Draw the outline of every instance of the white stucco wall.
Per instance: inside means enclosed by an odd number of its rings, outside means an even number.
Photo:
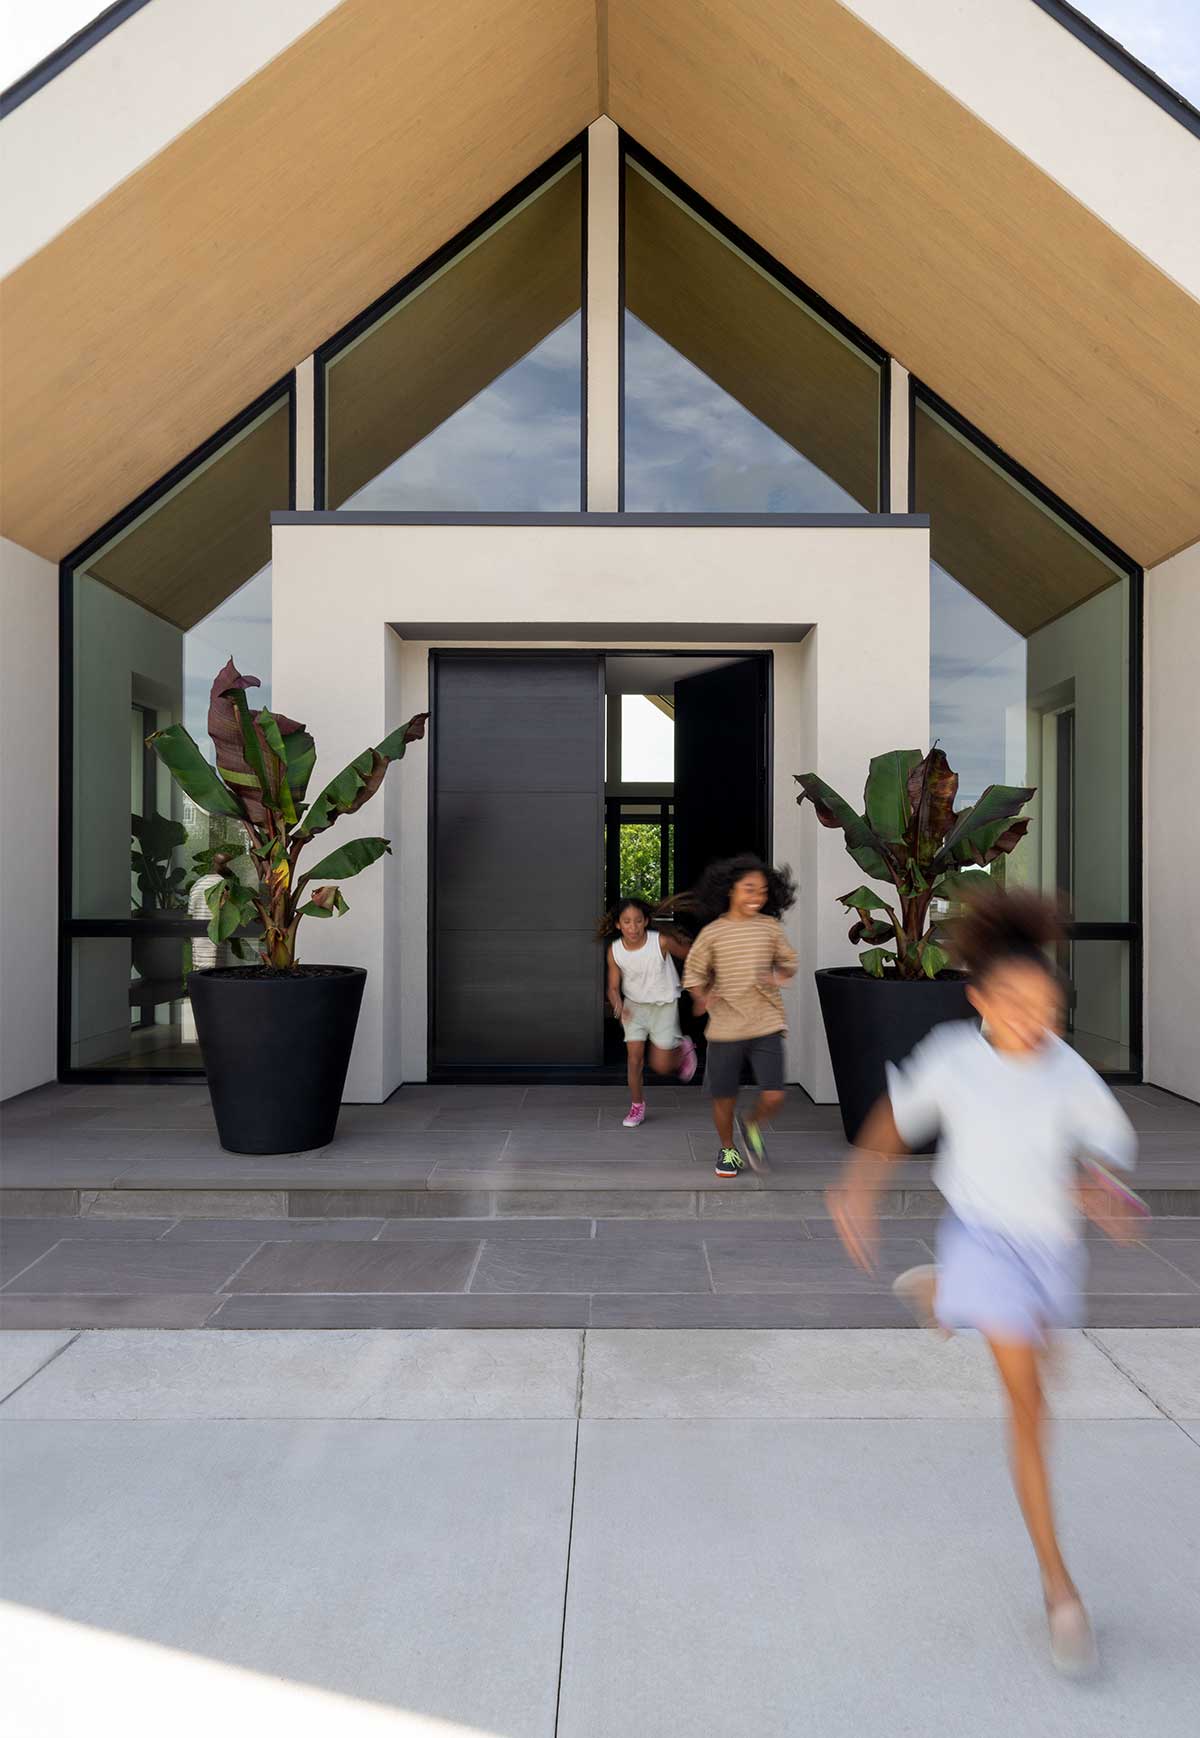
[[[755,637],[752,624],[814,624],[804,640],[776,642],[774,676],[774,851],[799,871],[802,893],[788,923],[802,966],[789,996],[791,1073],[822,1103],[835,1097],[811,973],[817,967],[853,959],[837,895],[862,878],[835,835],[797,807],[793,772],[815,769],[852,798],[859,797],[869,756],[897,745],[925,746],[928,732],[928,533],[921,528],[659,527],[640,525],[474,526],[327,524],[317,518],[274,528],[273,692],[279,706],[314,730],[320,757],[313,787],[428,701],[428,651],[433,644],[582,645],[603,649],[773,645],[769,631]],[[339,824],[339,835],[388,833],[394,853],[345,887],[351,913],[339,920],[306,924],[301,952],[309,960],[366,965],[370,974],[345,1097],[371,1103],[426,1072],[428,750],[421,746],[388,775],[382,799]],[[663,631],[631,638],[629,624],[645,619],[650,597],[701,638]],[[888,621],[888,656],[872,662],[865,692],[863,622]],[[504,622],[504,632],[482,641],[454,628]],[[328,609],[331,586],[354,607]]]
[[[1200,296],[1200,225],[1180,219],[1200,201],[1200,142],[1103,59],[1028,0],[840,0],[848,8],[1193,295]]]
[[[1195,895],[1195,865],[1200,862],[1200,808],[1197,803],[1197,753],[1200,740],[1200,543],[1146,573],[1144,710],[1146,995],[1145,1000],[1145,1079],[1164,1088],[1200,1101],[1200,904]]]
[[[236,0],[156,0],[127,20],[4,119],[0,171],[0,203],[5,213],[0,235],[0,277],[13,270],[334,9],[337,0]]]
[[[56,566],[7,539],[0,539],[0,1100],[53,1079],[56,1069],[58,794],[58,575]]]

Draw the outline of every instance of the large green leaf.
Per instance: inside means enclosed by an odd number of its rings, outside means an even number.
[[[245,818],[242,805],[204,756],[183,725],[170,725],[147,739],[185,794],[204,811],[210,814]]]
[[[235,686],[225,696],[234,708],[242,738],[243,754],[254,784],[247,787],[246,798],[248,804],[257,799],[265,809],[277,810],[280,806],[274,790],[276,780],[271,776],[264,754],[265,745],[247,703],[244,690]]]
[[[911,812],[908,784],[911,775],[922,759],[920,750],[893,750],[871,759],[864,792],[865,817],[869,825],[884,841],[898,844],[904,840]]]
[[[838,902],[848,909],[853,909],[865,912],[880,910],[891,912],[893,908],[870,888],[864,885],[853,890],[849,893],[838,897]]]
[[[1000,820],[971,833],[957,843],[953,849],[952,857],[955,862],[984,866],[994,862],[1011,852],[1026,834],[1031,823],[1029,817],[1021,817],[1014,821]]]
[[[1035,787],[988,786],[974,805],[958,815],[936,859],[935,867],[950,862],[956,847],[999,822],[1012,822],[1020,810],[1035,795]]]
[[[845,835],[846,849],[858,866],[875,879],[895,881],[894,870],[887,857],[884,845],[865,820],[855,812],[849,803],[814,773],[793,775],[803,791],[797,801],[802,804],[806,799],[812,803],[821,824],[829,828],[840,828]]]
[[[385,776],[389,763],[402,758],[407,744],[423,737],[428,713],[420,713],[388,736],[375,748],[364,750],[323,789],[306,813],[297,834],[298,838],[308,838],[329,827],[339,815],[355,813],[375,793]]]
[[[855,922],[848,931],[848,938],[853,944],[886,942],[894,938],[895,931],[892,924],[884,920],[874,920],[868,919]]]
[[[315,739],[305,730],[300,728],[283,737],[286,759],[288,785],[296,805],[302,804],[305,798],[308,784],[316,759]]]
[[[875,947],[866,950],[858,956],[859,963],[868,974],[876,978],[883,978],[885,963],[896,964],[896,955],[880,947]]]
[[[379,837],[364,837],[350,840],[324,858],[310,870],[305,871],[305,881],[321,879],[340,880],[352,877],[375,862],[383,855],[390,852],[390,841]]]
[[[239,883],[224,879],[207,890],[205,899],[213,915],[208,930],[209,939],[218,944],[228,940],[256,915],[253,894]]]
[[[926,978],[933,979],[949,965],[949,955],[935,943],[924,941],[920,947],[919,954],[922,969]]]
[[[290,826],[294,826],[299,818],[287,774],[288,757],[285,740],[280,730],[279,722],[268,709],[260,709],[255,718],[255,722],[266,746],[273,756],[276,769],[272,778],[274,793],[285,822]]]
[[[908,780],[908,795],[911,808],[911,819],[908,836],[911,855],[914,860],[928,864],[953,824],[955,800],[959,783],[958,775],[952,771],[945,754],[936,743],[913,771]]]
[[[935,883],[931,891],[934,898],[954,903],[958,903],[988,889],[993,885],[991,878],[982,868],[974,871],[953,869],[946,872]]]

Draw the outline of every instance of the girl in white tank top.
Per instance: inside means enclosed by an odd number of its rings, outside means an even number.
[[[644,1076],[647,1043],[650,1048],[650,1065],[658,1072],[678,1075],[682,1083],[693,1079],[697,1063],[694,1042],[681,1036],[677,1005],[681,986],[675,960],[685,958],[689,947],[684,939],[650,928],[651,908],[637,898],[625,898],[608,913],[600,926],[600,938],[608,942],[607,997],[613,1016],[622,1020],[626,1043],[628,1079],[632,1103],[623,1125],[630,1128],[640,1126],[646,1115]]]

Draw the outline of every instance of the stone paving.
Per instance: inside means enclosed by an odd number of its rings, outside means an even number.
[[[836,1112],[792,1092],[772,1138],[772,1174],[722,1183],[714,1177],[707,1103],[695,1089],[656,1089],[647,1125],[633,1132],[619,1127],[626,1101],[620,1087],[405,1088],[386,1105],[346,1107],[336,1143],[322,1152],[249,1159],[220,1149],[203,1087],[147,1086],[43,1088],[1,1107],[0,1324],[18,1329],[96,1327],[859,1327],[905,1326],[889,1288],[896,1271],[929,1258],[939,1200],[925,1159],[906,1162],[886,1198],[882,1273],[869,1280],[850,1265],[831,1233],[823,1196],[846,1154]],[[1200,1107],[1148,1086],[1120,1091],[1142,1140],[1138,1186],[1157,1211],[1147,1246],[1125,1251],[1094,1237],[1088,1326],[1200,1326]]]
[[[1036,1574],[1008,1485],[996,1385],[982,1347],[897,1331],[594,1331],[18,1332],[0,1336],[0,1596],[6,1731],[23,1738],[207,1738],[213,1731],[349,1738],[887,1738],[1191,1738],[1200,1697],[1200,1331],[1101,1330],[1065,1337],[1054,1380],[1056,1486],[1064,1544],[1097,1626],[1102,1671],[1086,1684],[1057,1680],[1048,1664]]]

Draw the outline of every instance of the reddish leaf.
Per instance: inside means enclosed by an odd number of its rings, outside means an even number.
[[[908,836],[911,854],[919,861],[928,862],[940,846],[954,819],[954,805],[959,783],[958,775],[952,771],[944,751],[936,743],[911,774],[908,783],[908,795],[912,810]]]

